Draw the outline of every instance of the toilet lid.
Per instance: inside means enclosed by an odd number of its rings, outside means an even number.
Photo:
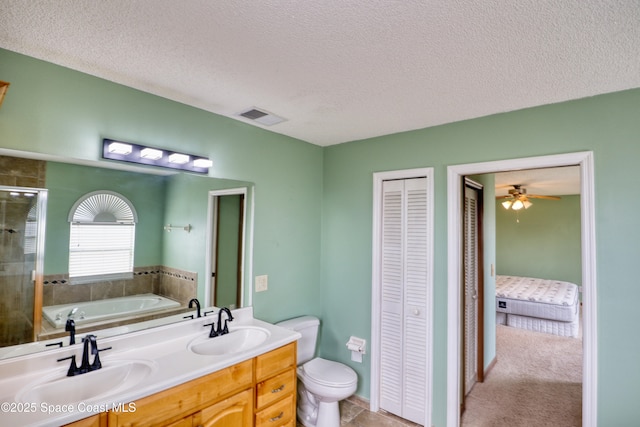
[[[344,364],[319,358],[316,358],[303,365],[304,372],[307,377],[318,384],[330,386],[345,386],[357,382],[357,375],[354,370]]]

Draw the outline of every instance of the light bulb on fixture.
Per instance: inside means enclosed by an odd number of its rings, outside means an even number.
[[[129,155],[132,151],[132,145],[119,142],[113,142],[109,144],[108,149],[109,153],[124,155]]]
[[[511,207],[512,210],[519,210],[523,208],[524,206],[523,202],[521,200],[517,200],[515,201],[514,201]]]
[[[161,150],[150,148],[145,148],[140,151],[140,157],[147,159],[156,160],[157,160],[161,159],[163,155],[163,151]]]
[[[195,167],[205,168],[209,168],[211,167],[213,162],[209,159],[203,158],[197,158],[199,159],[195,159],[193,163]]]
[[[506,209],[508,210],[511,206],[512,205],[512,201],[511,200],[507,200],[503,202],[502,201],[502,206]]]
[[[185,164],[189,162],[190,160],[190,156],[188,155],[178,153],[174,153],[169,156],[169,161],[170,163],[179,164]]]

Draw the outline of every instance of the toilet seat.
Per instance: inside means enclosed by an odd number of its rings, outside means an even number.
[[[319,385],[336,388],[348,387],[357,383],[357,375],[353,369],[341,363],[320,358],[316,358],[300,366],[306,379],[310,380]]]

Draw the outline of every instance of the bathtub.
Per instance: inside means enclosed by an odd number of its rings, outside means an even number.
[[[140,294],[131,296],[114,298],[73,304],[68,304],[45,306],[42,309],[44,318],[56,328],[64,328],[69,314],[73,312],[71,316],[76,325],[87,323],[99,322],[111,319],[115,319],[152,313],[156,311],[180,307],[180,303],[165,297],[153,294]]]

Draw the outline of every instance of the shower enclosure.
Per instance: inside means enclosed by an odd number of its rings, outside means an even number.
[[[40,329],[41,318],[45,217],[47,189],[0,186],[0,347],[35,341]]]

